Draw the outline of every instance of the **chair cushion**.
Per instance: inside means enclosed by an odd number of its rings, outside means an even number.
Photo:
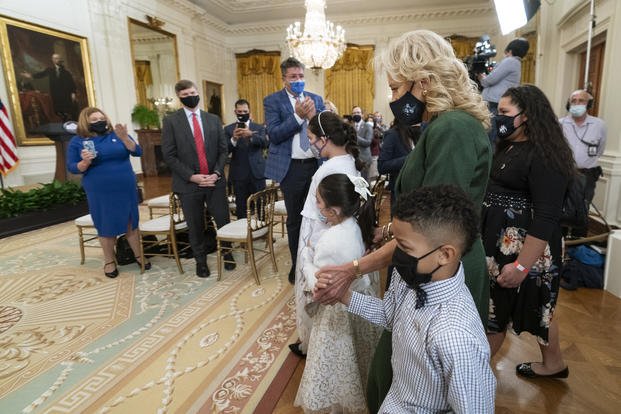
[[[169,206],[169,195],[164,195],[159,197],[158,197],[147,200],[147,206],[150,207],[159,207],[164,208]]]
[[[274,205],[274,214],[279,215],[287,215],[287,211],[286,209],[284,200],[278,200],[280,201],[276,201]]]
[[[234,221],[223,226],[217,230],[217,236],[220,237],[229,238],[246,239],[247,235],[247,219],[245,218]],[[255,239],[266,235],[269,229],[268,227],[264,227],[253,232],[253,239]]]
[[[140,223],[139,227],[141,231],[152,232],[164,232],[169,231],[170,227],[170,215],[166,215],[144,222],[145,223]],[[187,225],[185,221],[176,224],[175,227],[176,230],[182,230],[187,228]]]
[[[91,215],[89,214],[88,214],[83,216],[79,217],[74,220],[74,224],[77,226],[94,226]]]

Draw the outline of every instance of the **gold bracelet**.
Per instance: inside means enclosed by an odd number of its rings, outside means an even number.
[[[358,259],[354,259],[352,262],[354,266],[355,270],[355,278],[357,279],[362,277],[363,276],[361,272]]]
[[[392,221],[385,226],[386,227],[386,231],[384,235],[383,233],[383,240],[387,242],[393,239],[394,236],[393,235],[391,231]]]

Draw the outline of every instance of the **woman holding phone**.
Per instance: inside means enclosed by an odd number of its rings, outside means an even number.
[[[104,112],[94,107],[87,107],[81,111],[78,121],[77,134],[70,141],[67,152],[67,167],[70,172],[83,175],[82,184],[87,196],[89,208],[104,254],[104,273],[107,277],[114,278],[119,274],[115,260],[114,248],[117,235],[125,234],[131,248],[136,258],[140,257],[138,225],[138,197],[136,187],[136,179],[128,156],[141,156],[142,152],[141,148],[128,134],[126,125],[116,124],[113,129],[110,119]],[[145,269],[150,269],[150,263],[145,263]]]

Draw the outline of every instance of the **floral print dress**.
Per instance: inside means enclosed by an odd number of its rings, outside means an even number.
[[[529,141],[509,144],[497,152],[494,158],[490,179],[482,211],[482,235],[490,283],[490,300],[488,326],[488,332],[502,332],[510,326],[518,334],[524,331],[532,333],[543,346],[548,344],[548,330],[558,296],[560,268],[562,263],[562,240],[559,219],[568,179],[548,166],[541,156],[536,154]],[[503,266],[516,260],[521,250],[527,234],[547,242],[544,252],[529,270],[528,274],[518,288],[503,288],[496,281]]]

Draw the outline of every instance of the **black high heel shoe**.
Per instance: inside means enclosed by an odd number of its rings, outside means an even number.
[[[110,278],[115,278],[117,277],[119,273],[114,260],[110,262],[104,264],[104,275]],[[105,267],[110,264],[115,264],[115,267],[113,271],[111,272],[107,272],[105,271]]]
[[[150,270],[151,269],[151,265],[150,261],[146,261],[144,265],[144,269],[146,270]],[[142,265],[138,257],[135,257],[136,261],[137,265],[142,268]]]

